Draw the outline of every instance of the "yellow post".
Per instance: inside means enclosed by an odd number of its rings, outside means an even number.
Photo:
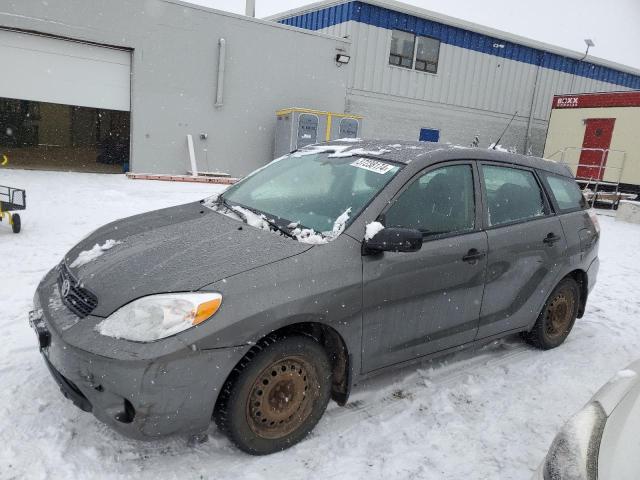
[[[327,120],[326,137],[325,139],[327,142],[330,141],[331,137],[332,117],[332,113],[328,112],[330,113],[327,113]]]

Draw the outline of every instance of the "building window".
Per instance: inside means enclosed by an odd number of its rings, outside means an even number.
[[[390,50],[389,63],[391,65],[432,73],[437,73],[439,54],[440,41],[431,37],[417,36],[411,33],[398,30],[392,30],[391,46]]]
[[[438,65],[440,41],[436,39],[428,37],[419,36],[417,41],[416,52],[415,69],[432,73],[436,73]]]
[[[392,30],[392,36],[389,63],[392,65],[408,68],[413,68],[414,53],[415,47],[415,34],[397,30]]]

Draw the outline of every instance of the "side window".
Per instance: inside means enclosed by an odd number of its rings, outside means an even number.
[[[392,30],[392,36],[389,60],[389,64],[407,68],[413,68],[413,64],[415,43],[415,36],[414,34],[398,30]]]
[[[489,226],[493,226],[544,216],[545,214],[543,194],[533,173],[529,171],[514,168],[483,165],[482,170],[487,197],[488,217]]]
[[[415,70],[432,73],[437,73],[439,57],[440,41],[434,38],[423,36],[418,36],[412,33],[399,30],[392,30],[391,42],[389,60],[389,64]]]
[[[415,69],[432,73],[437,73],[439,55],[440,41],[434,38],[419,36],[417,42]]]
[[[544,175],[552,195],[561,211],[568,211],[572,210],[583,209],[587,207],[587,203],[579,187],[573,178],[565,177],[544,172]]]
[[[436,169],[425,174],[412,182],[409,186],[395,201],[384,217],[384,224],[388,227],[401,227],[417,229],[428,235],[462,232],[473,230],[475,226],[474,186],[472,169],[470,165],[454,165]]]

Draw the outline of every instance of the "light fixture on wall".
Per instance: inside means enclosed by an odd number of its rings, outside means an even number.
[[[593,40],[589,38],[590,39],[585,39],[584,41],[587,46],[584,56],[580,59],[583,60],[588,56],[589,49],[595,46],[595,44]]]
[[[344,65],[349,63],[351,57],[348,55],[340,53],[338,53],[335,58],[336,63],[341,64],[339,65]]]

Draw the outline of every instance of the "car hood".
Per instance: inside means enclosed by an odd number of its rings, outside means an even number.
[[[204,207],[200,201],[126,218],[101,227],[71,249],[65,257],[65,263],[77,282],[97,296],[98,304],[92,314],[98,316],[108,316],[117,309],[133,300],[150,294],[187,291],[194,291],[219,280],[302,253],[312,247],[274,233],[258,229]]]

